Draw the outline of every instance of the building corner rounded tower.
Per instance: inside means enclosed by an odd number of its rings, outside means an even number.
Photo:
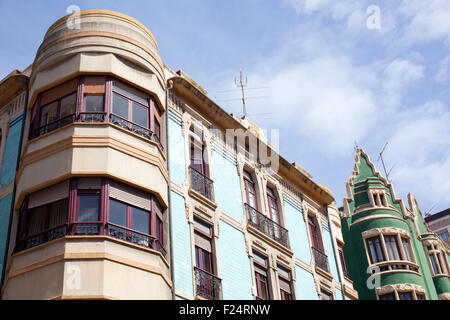
[[[163,64],[155,38],[146,27],[131,17],[115,12],[103,10],[87,10],[66,16],[54,23],[48,30],[33,62],[29,83],[29,91],[21,156],[16,181],[16,189],[7,263],[2,292],[2,299],[172,299],[168,205],[168,183],[166,121],[166,82]]]
[[[344,206],[341,210],[342,231],[345,243],[344,254],[350,279],[362,300],[450,300],[449,264],[448,264],[449,248],[437,235],[431,232],[425,223],[414,196],[408,194],[409,208],[405,207],[403,200],[396,198],[392,184],[378,172],[366,153],[359,147],[356,152],[354,170],[346,185],[348,197],[343,200]]]

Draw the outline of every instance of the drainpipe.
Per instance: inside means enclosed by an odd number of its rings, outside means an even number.
[[[172,224],[171,198],[171,182],[169,164],[169,141],[168,132],[169,120],[168,116],[169,110],[169,104],[168,102],[169,92],[173,87],[173,81],[170,80],[168,85],[169,85],[166,89],[166,99],[165,103],[166,107],[165,117],[166,137],[166,154],[168,173],[168,208],[169,222],[170,256],[170,268],[172,283],[172,300],[175,300],[175,279],[174,270],[173,247]]]
[[[0,288],[2,288],[5,280],[6,272],[6,267],[5,262],[6,264],[9,252],[12,222],[13,220],[16,191],[17,186],[16,177],[14,179],[14,183],[12,195],[12,202],[10,210],[10,217],[7,232],[7,236],[4,257],[4,263],[1,278],[0,284],[1,284]],[[23,115],[21,133],[19,143],[18,153],[16,163],[16,175],[19,166],[22,150],[23,141],[25,125],[27,107],[29,95],[29,84],[28,79],[24,79],[25,87],[25,95]],[[0,299],[2,299],[2,290],[0,290]]]

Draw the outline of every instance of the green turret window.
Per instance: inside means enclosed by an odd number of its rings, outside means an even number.
[[[397,241],[397,236],[391,235],[392,236],[387,236],[383,237],[385,238],[386,247],[388,252],[389,260],[401,260],[399,247]]]
[[[381,246],[381,241],[379,236],[371,238],[370,238],[366,240],[367,246],[369,251],[369,255],[370,261],[372,264],[380,262],[385,261],[385,257]]]

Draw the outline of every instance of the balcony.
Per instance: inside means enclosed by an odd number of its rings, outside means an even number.
[[[103,222],[75,222],[70,224],[66,223],[53,227],[36,234],[27,237],[19,241],[15,249],[16,252],[22,251],[65,236],[68,235],[101,235],[103,234],[141,246],[159,251],[165,258],[166,254],[166,251],[159,241],[150,235],[133,230],[124,227],[109,223],[106,224],[103,231]]]
[[[329,273],[330,271],[327,255],[324,254],[324,253],[317,249],[313,247],[312,248],[312,249],[314,257],[315,265],[321,269]]]
[[[248,224],[260,231],[279,243],[288,248],[290,247],[289,245],[288,230],[284,228],[252,207],[245,203],[245,209],[247,213]]]
[[[30,131],[30,140],[51,132],[72,123],[80,122],[81,123],[103,123],[108,122],[107,113],[103,112],[79,112],[78,117],[75,113],[38,128]],[[109,114],[109,123],[111,123],[155,142],[159,145],[162,150],[164,150],[163,146],[158,136],[148,129],[114,114]]]
[[[208,300],[219,300],[221,296],[221,290],[222,292],[221,283],[221,279],[207,272],[196,267],[194,267],[195,278],[196,288],[196,295],[204,298]]]
[[[213,181],[210,179],[205,175],[193,168],[193,167],[189,166],[190,187],[194,190],[210,200],[214,202],[214,190]]]

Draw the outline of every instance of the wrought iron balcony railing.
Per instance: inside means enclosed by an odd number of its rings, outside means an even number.
[[[108,121],[106,112],[81,112],[78,116],[74,113],[58,120],[40,127],[34,130],[31,130],[30,134],[29,139],[34,139],[40,136],[75,122],[89,123],[104,122]],[[109,119],[110,123],[114,124],[155,142],[164,150],[164,148],[159,137],[150,130],[146,128],[114,114],[110,114]]]
[[[31,131],[31,133],[30,138],[33,139],[50,132],[65,126],[76,121],[76,114],[74,113],[48,124],[42,126],[36,129]]]
[[[119,116],[114,114],[110,114],[110,119],[111,123],[112,123],[130,131],[148,139],[152,139],[153,134],[152,131],[144,127],[129,121]]]
[[[214,190],[213,181],[210,179],[205,175],[195,169],[191,166],[189,166],[190,186],[192,189],[198,192],[207,198],[212,201],[214,201]]]
[[[45,230],[36,234],[29,236],[24,239],[18,241],[15,251],[20,251],[25,250],[56,239],[61,238],[65,236],[67,232],[67,224],[65,223]]]
[[[104,112],[81,112],[79,115],[79,122],[87,122],[91,123],[96,122],[105,122],[106,117],[106,113]]]
[[[207,272],[196,267],[194,267],[195,276],[196,290],[196,295],[197,295],[209,300],[219,300],[221,297],[222,288],[221,285],[221,279]]]
[[[15,250],[16,252],[31,248],[55,239],[61,238],[67,235],[99,235],[104,234],[102,227],[103,222],[98,221],[96,222],[75,222],[70,224],[66,223],[56,226],[32,235],[18,241]],[[156,250],[162,253],[165,257],[167,253],[163,245],[151,235],[143,233],[120,226],[109,223],[108,222],[106,234],[113,237],[142,246]]]
[[[323,270],[327,272],[330,272],[328,260],[328,257],[324,253],[317,249],[313,247],[312,248],[312,249],[314,257],[315,265]]]
[[[245,208],[247,213],[248,224],[252,226],[267,235],[274,240],[288,248],[290,247],[289,245],[288,230],[284,228],[269,218],[258,211],[254,208],[247,204],[245,204]]]

